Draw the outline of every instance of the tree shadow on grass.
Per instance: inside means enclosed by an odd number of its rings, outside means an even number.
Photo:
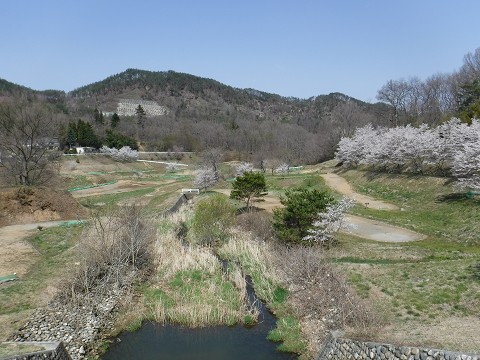
[[[452,193],[448,194],[440,195],[436,197],[435,202],[440,203],[452,203],[456,202],[475,201],[467,196],[467,193],[463,192],[458,192],[456,193]]]

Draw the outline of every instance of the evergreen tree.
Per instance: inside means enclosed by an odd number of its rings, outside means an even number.
[[[137,125],[144,129],[145,123],[146,113],[142,106],[140,105],[138,105],[138,106],[135,111],[135,112],[137,119]]]
[[[101,143],[96,134],[91,124],[82,120],[78,120],[77,127],[77,142],[80,146],[84,146],[97,148],[101,147]]]
[[[326,210],[328,205],[332,204],[334,199],[328,192],[315,189],[301,188],[286,190],[285,197],[280,200],[284,208],[274,210],[274,214],[273,225],[279,239],[287,243],[301,243],[303,238],[309,234],[308,230],[312,228],[312,223],[316,220],[317,214]]]
[[[459,115],[462,120],[470,124],[473,118],[480,118],[480,80],[477,79],[460,87],[460,90],[457,95],[457,100],[459,104]]]
[[[117,113],[113,113],[112,117],[111,115],[111,120],[110,125],[112,129],[116,128],[118,125],[120,121],[120,118],[118,114]]]
[[[106,131],[106,135],[105,142],[108,147],[113,148],[120,149],[125,146],[129,146],[130,148],[134,150],[138,150],[138,146],[137,145],[136,140],[130,137],[113,131],[114,130],[107,129]]]
[[[103,114],[98,108],[95,108],[94,113],[94,119],[97,124],[103,125],[104,121]]]
[[[74,147],[77,141],[77,125],[73,122],[72,122],[68,124],[67,135],[66,143],[69,147],[70,148]]]
[[[233,183],[232,182],[233,189],[230,195],[230,198],[245,201],[247,209],[249,209],[251,205],[250,202],[257,198],[265,196],[267,191],[266,183],[265,178],[263,173],[258,173],[249,171],[251,172],[246,172],[241,176],[237,177]]]

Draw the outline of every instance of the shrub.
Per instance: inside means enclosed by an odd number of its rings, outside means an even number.
[[[233,224],[235,219],[235,209],[226,196],[221,194],[217,194],[201,201],[197,204],[193,220],[192,227],[193,233],[197,241],[204,244],[213,245],[219,242],[225,241],[227,237],[229,229]]]
[[[260,240],[264,241],[272,239],[274,235],[274,233],[271,220],[272,220],[271,214],[263,211],[256,211],[252,212],[245,212],[237,216],[237,225],[243,229],[250,232],[256,240]]]
[[[289,296],[288,300],[292,305],[297,316],[301,318],[309,318],[314,314],[319,318],[323,318],[325,326],[330,329],[346,328],[348,326],[353,327],[360,332],[374,331],[377,326],[381,321],[381,316],[376,315],[369,303],[360,298],[349,286],[345,279],[332,265],[329,259],[325,258],[323,251],[318,248],[308,248],[297,246],[293,246],[289,248],[277,247],[275,259],[277,269],[281,272],[289,290]]]
[[[80,293],[85,297],[109,293],[113,287],[124,287],[133,281],[134,274],[141,270],[148,270],[152,264],[153,243],[155,236],[155,229],[143,209],[134,205],[116,210],[106,209],[94,214],[90,222],[90,226],[85,229],[78,246],[78,259],[80,264],[76,274],[73,278],[66,282],[62,297],[69,299],[75,299]]]

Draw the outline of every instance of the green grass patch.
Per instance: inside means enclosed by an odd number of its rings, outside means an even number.
[[[244,320],[245,316],[242,312],[243,303],[235,286],[223,277],[220,270],[214,274],[196,269],[178,271],[170,280],[163,284],[161,289],[157,288],[147,288],[144,292],[145,305],[150,311],[149,317],[160,321],[159,316],[165,321],[186,326],[233,325]]]
[[[152,187],[153,188],[145,188],[132,191],[112,194],[107,194],[103,195],[80,198],[79,200],[82,205],[88,208],[96,207],[93,205],[96,203],[103,203],[110,206],[115,205],[119,202],[125,200],[129,199],[143,196],[153,192],[156,189]]]
[[[74,253],[70,250],[75,244],[83,229],[83,223],[71,226],[61,226],[49,228],[42,231],[33,236],[28,240],[38,251],[39,255],[38,259],[31,267],[29,271],[25,276],[3,288],[0,294],[0,314],[7,314],[35,308],[37,304],[37,299],[38,293],[47,286],[48,282],[64,275],[65,269],[71,269],[71,263],[74,259]]]
[[[281,304],[285,302],[288,296],[288,291],[282,287],[278,286],[277,286],[274,291],[273,296],[273,301],[276,303]]]
[[[116,180],[98,184],[83,185],[85,186],[75,187],[70,188],[66,191],[72,192],[93,188],[105,186],[113,184],[117,183],[116,182]]]
[[[413,260],[391,259],[386,258],[380,259],[375,259],[363,258],[350,256],[347,256],[343,257],[334,259],[335,262],[340,263],[363,264],[381,264],[385,265],[389,264],[406,263],[418,262],[418,260]]]
[[[320,190],[324,190],[328,189],[325,184],[323,178],[316,174],[290,174],[286,175],[266,175],[267,187],[269,191],[276,190],[282,193],[287,189],[297,187],[304,187],[315,188]]]
[[[350,170],[340,174],[352,184],[356,191],[397,205],[402,210],[394,211],[378,211],[358,205],[351,211],[359,215],[383,221],[419,232],[429,236],[424,240],[415,242],[390,244],[364,240],[343,234],[339,237],[340,243],[338,255],[333,257],[332,261],[347,273],[349,281],[360,295],[380,305],[386,302],[394,306],[385,308],[391,312],[392,318],[403,323],[411,321],[439,319],[444,319],[450,316],[479,316],[478,297],[480,290],[480,283],[473,275],[476,264],[480,264],[480,201],[457,195],[448,180],[443,178],[397,175],[373,174],[355,170]]]
[[[480,231],[480,201],[469,199],[453,201],[448,199],[456,192],[445,178],[423,177],[418,176],[414,177],[403,175],[372,175],[359,171],[352,170],[341,174],[353,185],[355,191],[393,203],[403,209],[403,211],[377,211],[359,206],[355,207],[354,212],[360,215],[371,217],[414,230],[427,235],[435,240],[435,246],[442,246],[439,242],[445,242],[450,244],[455,243],[461,245],[463,251],[464,246],[471,247],[480,245],[480,239],[477,235]]]
[[[94,185],[94,181],[90,178],[85,175],[79,175],[69,179],[68,183],[68,187],[71,188],[84,188],[88,186]]]
[[[276,328],[270,331],[267,337],[268,340],[276,342],[284,342],[277,347],[278,351],[291,352],[298,353],[299,354],[304,352],[306,348],[305,340],[303,338],[300,325],[297,319],[292,316],[286,316],[278,319],[277,321]]]
[[[351,273],[349,277],[349,281],[356,289],[358,294],[363,298],[368,298],[369,296],[370,291],[371,287],[368,281],[363,278],[362,274],[358,273]],[[384,289],[384,291],[388,291],[390,290]]]

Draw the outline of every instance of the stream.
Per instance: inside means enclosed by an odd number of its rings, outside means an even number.
[[[154,360],[189,360],[194,359],[223,360],[227,359],[234,360],[298,359],[296,354],[278,352],[275,348],[280,344],[271,342],[266,339],[268,332],[275,327],[276,319],[267,309],[264,303],[257,299],[251,284],[251,279],[247,275],[247,292],[250,302],[256,301],[260,312],[259,321],[255,326],[249,327],[241,325],[231,326],[220,326],[192,329],[168,324],[164,325],[149,322],[145,322],[137,332],[126,332],[120,335],[101,359],[106,360],[125,360],[129,359]]]

